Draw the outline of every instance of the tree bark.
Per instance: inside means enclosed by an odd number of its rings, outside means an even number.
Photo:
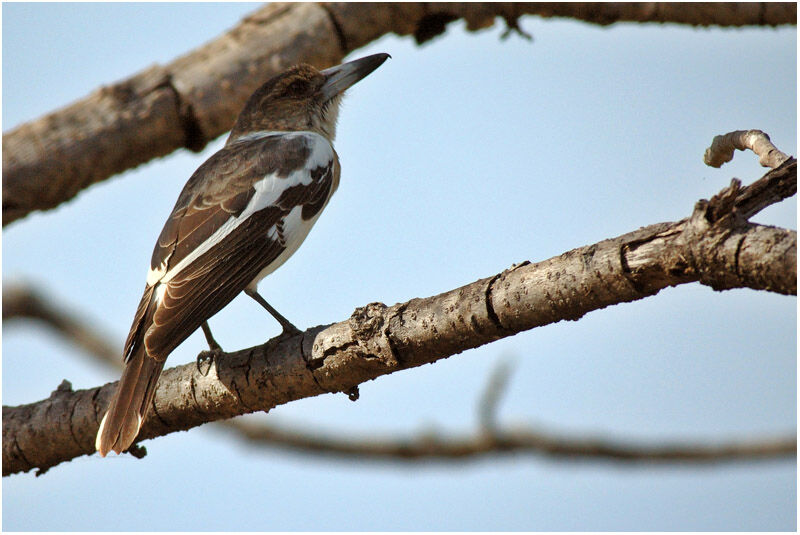
[[[376,302],[357,309],[347,321],[313,328],[289,339],[230,353],[216,359],[206,371],[193,364],[167,369],[161,377],[151,413],[138,436],[142,440],[255,411],[265,411],[289,401],[331,392],[356,393],[358,384],[389,373],[429,363],[532,328],[563,320],[576,320],[591,311],[644,298],[670,286],[698,281],[717,290],[746,287],[796,296],[797,232],[750,223],[746,219],[779,199],[796,194],[797,163],[794,157],[746,188],[736,180],[710,200],[699,200],[691,216],[678,222],[656,224],[534,264],[524,262],[498,274],[435,296],[389,306]],[[94,453],[94,439],[101,417],[116,387],[116,383],[74,393],[66,382],[46,400],[18,407],[3,407],[3,474],[48,468],[78,456]]]
[[[442,434],[427,430],[414,436],[369,436],[358,437],[346,432],[330,435],[262,423],[252,423],[237,419],[211,423],[225,428],[236,437],[258,447],[278,449],[300,454],[384,462],[467,462],[488,457],[523,454],[559,458],[623,462],[658,463],[662,462],[703,463],[776,458],[795,455],[796,451],[794,433],[778,437],[746,441],[736,440],[714,444],[684,441],[653,446],[620,439],[612,440],[599,437],[563,436],[532,426],[506,426],[496,421],[498,401],[506,387],[511,372],[508,364],[502,361],[492,374],[478,405],[479,426],[474,432],[456,435],[450,433]],[[28,285],[14,284],[3,288],[3,320],[5,326],[10,321],[27,318],[39,321],[104,364],[120,369],[125,365],[119,355],[119,349],[94,326],[80,319],[81,314],[55,304],[53,298]]]
[[[445,31],[448,22],[464,18],[470,32],[493,25],[496,16],[503,17],[510,30],[520,31],[517,19],[526,13],[547,17],[567,17],[602,25],[623,21],[730,26],[796,24],[796,5],[792,3],[725,4],[595,3],[358,3],[276,3],[263,6],[226,33],[165,66],[155,65],[125,80],[101,88],[77,102],[13,129],[3,135],[3,226],[25,216],[32,211],[51,209],[70,199],[90,185],[183,147],[198,152],[211,140],[228,131],[247,98],[265,80],[295,63],[306,62],[323,68],[340,62],[345,55],[388,33],[413,36],[421,43]]]

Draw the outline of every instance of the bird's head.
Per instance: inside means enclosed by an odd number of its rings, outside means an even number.
[[[231,131],[228,144],[249,134],[262,131],[312,131],[323,135],[332,141],[334,137],[339,104],[344,91],[376,69],[390,56],[384,52],[362,58],[320,71],[307,64],[297,65],[277,75],[266,82],[249,98]]]

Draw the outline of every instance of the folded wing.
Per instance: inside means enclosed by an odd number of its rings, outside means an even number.
[[[162,360],[206,320],[220,310],[250,284],[285,261],[301,243],[337,186],[339,169],[336,154],[327,140],[318,134],[303,133],[268,133],[239,141],[223,148],[203,164],[188,181],[160,235],[153,252],[146,288],[125,346],[126,360],[143,343],[150,357]]]

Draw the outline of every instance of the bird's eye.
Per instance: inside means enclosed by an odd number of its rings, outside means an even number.
[[[301,95],[306,93],[308,89],[308,83],[303,80],[294,80],[287,88],[286,93],[290,95]]]

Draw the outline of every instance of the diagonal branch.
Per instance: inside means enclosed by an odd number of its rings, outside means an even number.
[[[93,357],[105,364],[111,364],[121,369],[123,363],[121,355],[122,344],[115,345],[110,342],[108,336],[103,334],[89,321],[81,319],[81,315],[55,303],[55,299],[27,283],[3,284],[2,302],[2,319],[4,327],[11,322],[26,318],[41,321]]]
[[[227,354],[202,374],[193,363],[164,371],[154,401],[153,414],[142,427],[141,440],[256,411],[266,411],[282,403],[330,392],[353,392],[359,383],[390,373],[436,361],[522,331],[566,319],[574,320],[593,310],[650,296],[669,286],[698,281],[715,289],[746,287],[796,296],[796,231],[749,223],[736,209],[745,202],[750,214],[796,191],[796,161],[793,157],[746,189],[737,180],[710,200],[698,201],[692,216],[677,222],[656,224],[533,264],[526,262],[492,276],[439,295],[392,305],[373,303],[357,309],[347,321],[311,328],[274,346],[267,344]],[[116,382],[99,387],[75,392],[64,385],[45,400],[17,407],[3,407],[3,474],[39,468],[45,469],[78,456],[94,453],[94,438],[102,414],[116,387]],[[783,189],[761,187],[763,183],[789,184]]]
[[[748,442],[736,441],[720,444],[679,443],[654,446],[624,441],[559,435],[540,429],[528,427],[501,428],[495,420],[496,406],[508,383],[512,367],[502,360],[491,375],[478,407],[480,428],[478,432],[458,435],[427,432],[413,436],[356,437],[349,435],[327,435],[317,432],[311,433],[286,427],[236,420],[214,422],[233,432],[237,437],[257,446],[284,450],[290,452],[346,459],[404,462],[435,461],[461,462],[512,454],[525,454],[570,459],[593,459],[624,462],[718,462],[792,456],[796,451],[796,441],[793,436],[779,437]],[[39,320],[105,363],[121,368],[122,362],[112,344],[63,306],[56,306],[40,292],[28,285],[14,285],[3,290],[3,321],[26,318]]]
[[[124,80],[102,87],[80,100],[3,134],[3,226],[34,211],[54,208],[96,182],[182,148],[197,151],[229,129],[246,99],[267,78],[296,63],[305,62],[321,67],[339,63],[345,55],[386,34],[413,35],[419,44],[444,32],[448,23],[463,18],[470,32],[491,26],[500,16],[510,28],[522,33],[517,22],[522,15],[535,14],[544,17],[567,17],[602,25],[625,21],[731,26],[797,24],[795,3],[728,3],[704,4],[639,3],[275,3],[261,7],[229,31],[166,65],[155,65]]]

